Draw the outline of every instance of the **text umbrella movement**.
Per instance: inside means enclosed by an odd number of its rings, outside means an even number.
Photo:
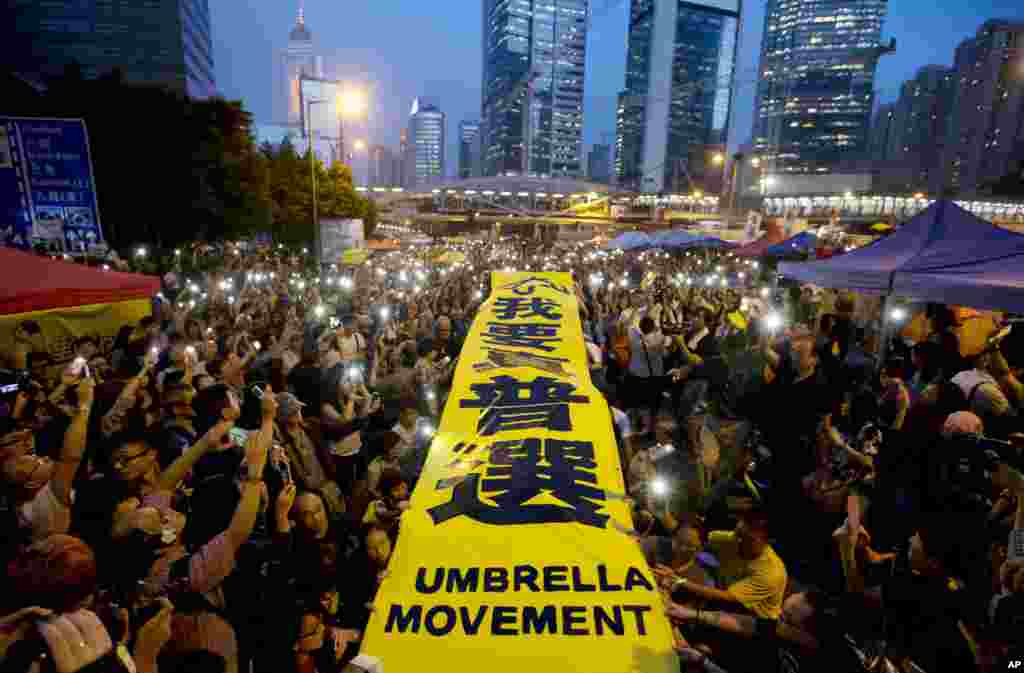
[[[493,273],[491,295],[481,308],[464,345],[452,390],[420,480],[402,520],[402,534],[377,597],[362,651],[386,661],[388,673],[421,671],[425,662],[444,662],[447,671],[476,670],[484,661],[493,672],[571,668],[592,673],[667,673],[678,670],[671,631],[655,581],[628,530],[632,527],[609,409],[591,382],[572,277],[565,273]]]

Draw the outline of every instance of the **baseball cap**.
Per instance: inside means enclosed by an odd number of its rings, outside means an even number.
[[[278,406],[278,411],[277,418],[279,422],[283,422],[306,406],[293,393],[284,392],[276,394],[276,399]]]

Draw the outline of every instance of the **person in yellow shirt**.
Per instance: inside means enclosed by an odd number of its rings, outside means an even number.
[[[709,536],[707,550],[713,553],[719,561],[719,580],[724,590],[699,585],[677,576],[670,568],[660,567],[654,570],[664,584],[666,579],[671,587],[673,601],[682,602],[689,598],[716,602],[726,609],[741,607],[758,618],[776,620],[780,617],[788,577],[785,565],[768,543],[768,518],[766,512],[754,510],[741,517],[734,531],[713,531]]]

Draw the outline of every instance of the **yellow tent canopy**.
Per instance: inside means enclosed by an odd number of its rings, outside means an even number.
[[[342,263],[350,265],[361,265],[365,263],[370,256],[371,251],[366,249],[349,249],[342,252]]]
[[[441,255],[437,260],[439,263],[446,264],[455,264],[465,262],[466,256],[464,253],[455,251],[450,251]]]

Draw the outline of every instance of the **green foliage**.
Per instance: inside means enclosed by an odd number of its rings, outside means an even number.
[[[318,216],[326,218],[362,218],[368,235],[378,223],[375,205],[369,200],[360,196],[354,189],[351,170],[346,164],[334,163],[328,168],[316,157],[311,168],[309,153],[299,157],[290,143],[286,142],[276,149],[265,145],[261,150],[269,165],[270,193],[273,204],[274,238],[288,245],[309,244],[314,238],[312,204],[312,171],[316,170]]]
[[[214,241],[247,238],[269,230],[277,241],[302,246],[313,241],[311,184],[309,159],[298,155],[291,145],[256,148],[253,138],[253,119],[240,102],[220,99],[192,100],[164,88],[126,85],[117,73],[95,80],[84,80],[79,68],[69,67],[64,76],[49,83],[47,93],[13,111],[24,116],[83,118],[86,122],[95,171],[100,214],[109,243],[121,249],[140,244],[170,249],[194,240]],[[324,216],[364,218],[369,233],[376,224],[376,212],[372,203],[355,193],[349,168],[341,165],[325,168],[317,161],[320,211]]]

